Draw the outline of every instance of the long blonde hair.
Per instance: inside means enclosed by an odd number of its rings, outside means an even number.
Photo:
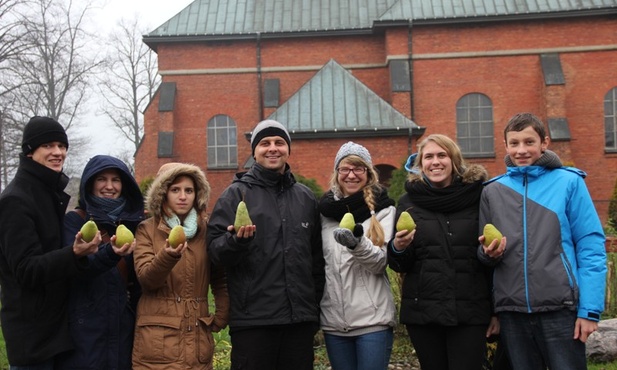
[[[375,210],[376,204],[375,197],[375,193],[379,193],[382,189],[382,186],[379,182],[379,176],[375,168],[360,157],[356,155],[350,155],[340,160],[356,167],[363,167],[367,168],[367,182],[363,189],[363,198],[371,213],[371,218],[369,227],[366,235],[375,246],[382,246],[385,242],[385,234],[382,226],[376,217]],[[335,195],[342,198],[343,193],[340,185],[338,181],[338,171],[335,169],[330,179],[330,186]]]

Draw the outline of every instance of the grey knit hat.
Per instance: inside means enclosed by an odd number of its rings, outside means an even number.
[[[290,147],[291,140],[290,136],[286,128],[280,123],[274,120],[266,120],[259,122],[252,132],[251,139],[251,144],[252,152],[253,156],[257,145],[263,137],[274,136],[278,136],[283,138],[286,142],[289,148],[289,152],[291,152],[291,145]]]
[[[372,166],[372,162],[370,153],[365,147],[359,144],[349,141],[341,146],[335,158],[334,165],[334,169],[336,170],[341,161],[346,157],[351,155],[355,155],[361,158],[370,166]]]

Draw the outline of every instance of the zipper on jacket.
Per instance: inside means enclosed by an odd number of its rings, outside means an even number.
[[[523,196],[523,233],[524,265],[525,296],[527,305],[527,309],[528,313],[531,313],[531,309],[529,296],[528,273],[528,249],[527,216],[527,197],[528,189],[527,172],[525,172],[523,178],[523,185],[524,189]]]

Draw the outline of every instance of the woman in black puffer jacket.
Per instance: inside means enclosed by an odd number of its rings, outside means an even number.
[[[479,202],[483,183],[488,177],[486,170],[480,165],[465,166],[460,149],[448,136],[435,134],[429,136],[420,143],[417,157],[411,156],[406,168],[411,172],[405,185],[406,193],[400,198],[397,208],[397,218],[404,211],[408,211],[416,222],[416,228],[413,232],[399,231],[388,245],[388,259],[390,267],[397,272],[405,274],[402,290],[400,321],[405,324],[423,370],[476,370],[481,368],[485,353],[487,330],[491,321],[490,271],[477,260]]]

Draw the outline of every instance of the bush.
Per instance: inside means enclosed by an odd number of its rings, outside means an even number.
[[[316,180],[311,178],[306,178],[303,176],[298,174],[294,174],[296,181],[305,185],[314,193],[317,199],[320,199],[323,194],[324,194],[324,190],[320,187]]]
[[[149,189],[151,185],[154,180],[154,177],[150,176],[145,178],[139,183],[139,187],[141,192],[144,197],[146,196]]]
[[[393,199],[398,203],[399,198],[405,193],[405,187],[404,189],[405,182],[408,176],[408,173],[404,167],[407,160],[405,157],[401,163],[400,167],[392,172],[392,176],[390,180],[390,185],[388,189],[388,193],[389,197]]]
[[[609,204],[608,217],[608,223],[613,229],[614,232],[616,227],[617,229],[617,177],[616,180],[612,196],[611,197]]]

